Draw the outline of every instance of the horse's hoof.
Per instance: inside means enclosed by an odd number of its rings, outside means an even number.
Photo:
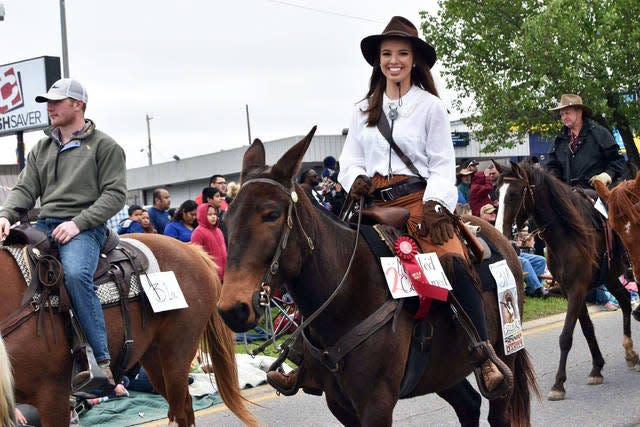
[[[566,394],[567,393],[563,391],[551,390],[548,394],[547,399],[550,401],[555,401],[564,400]]]
[[[637,371],[635,372],[640,372],[640,363],[637,363],[633,368],[632,366],[632,370]]]
[[[626,357],[625,358],[627,365],[630,368],[635,368],[640,360],[639,356],[638,355],[634,353],[633,355]]]
[[[599,385],[603,383],[603,377],[601,376],[589,376],[587,380],[587,384],[590,385]]]

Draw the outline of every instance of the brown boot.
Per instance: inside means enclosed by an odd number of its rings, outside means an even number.
[[[482,376],[484,384],[488,391],[492,391],[502,384],[504,380],[504,376],[498,369],[494,363],[490,359],[486,359],[481,365]]]
[[[299,390],[299,386],[298,369],[296,369],[287,374],[286,374],[278,370],[275,370],[267,372],[267,382],[281,394],[287,396],[291,396],[296,394]]]

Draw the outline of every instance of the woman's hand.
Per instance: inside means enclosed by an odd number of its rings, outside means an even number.
[[[452,216],[447,212],[446,208],[439,203],[431,200],[424,203],[423,218],[419,234],[422,236],[427,236],[434,245],[441,245],[445,243],[450,239],[454,237],[455,230]]]

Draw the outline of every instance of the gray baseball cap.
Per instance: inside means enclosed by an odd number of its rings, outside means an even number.
[[[40,95],[35,98],[35,102],[42,103],[52,101],[57,101],[70,98],[84,102],[86,104],[88,100],[88,96],[86,91],[82,84],[76,80],[69,78],[64,78],[55,82],[49,89],[47,93]]]

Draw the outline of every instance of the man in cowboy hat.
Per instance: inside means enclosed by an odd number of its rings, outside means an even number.
[[[612,135],[608,130],[591,119],[592,113],[591,109],[584,105],[580,96],[572,94],[563,94],[558,105],[550,110],[558,112],[564,125],[556,138],[549,156],[547,167],[549,172],[567,183],[589,189],[597,179],[606,185],[610,184],[622,175],[625,165],[625,161]]]

